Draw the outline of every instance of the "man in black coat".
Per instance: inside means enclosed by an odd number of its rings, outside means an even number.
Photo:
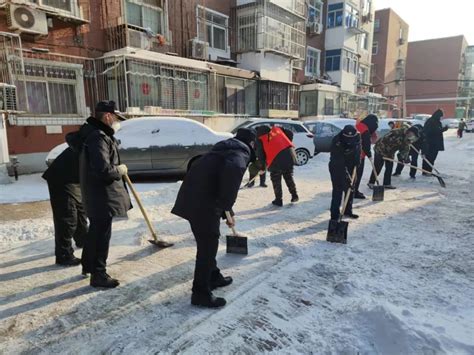
[[[418,130],[418,135],[419,139],[412,144],[415,149],[411,147],[409,152],[410,162],[411,165],[417,167],[418,165],[418,161],[419,153],[422,149],[424,140],[423,127],[420,123],[412,126],[413,128]],[[396,170],[393,176],[399,176],[404,169],[405,165],[398,162]],[[410,178],[415,180],[417,170],[414,168],[410,168]],[[400,162],[404,159],[399,153],[397,157]]]
[[[184,180],[178,194],[172,213],[189,221],[197,246],[197,252],[191,303],[195,305],[213,308],[225,306],[226,302],[224,298],[215,297],[212,292],[213,289],[226,286],[232,283],[232,278],[223,276],[217,266],[216,258],[220,234],[220,219],[225,217],[226,210],[232,214],[232,208],[236,199],[241,183],[249,162],[256,160],[254,151],[256,136],[256,132],[251,129],[239,129],[235,137],[218,143],[213,147],[211,151],[203,156],[191,167]],[[234,221],[227,220],[228,226],[233,226]]]
[[[439,109],[433,113],[433,114],[426,122],[423,129],[424,133],[424,140],[423,153],[426,158],[433,166],[440,151],[444,151],[444,140],[443,133],[448,129],[447,125],[444,129],[440,119],[444,116],[443,110]],[[430,172],[432,171],[432,167],[427,163],[423,160],[423,170]],[[423,175],[428,175],[430,174],[423,173]]]
[[[75,266],[80,264],[81,260],[75,257],[71,241],[74,240],[77,247],[83,247],[86,234],[88,230],[87,221],[82,203],[82,199],[79,182],[79,155],[70,148],[66,148],[52,163],[42,176],[47,181],[50,197],[50,201],[52,209],[55,233],[55,248],[56,264],[66,266]]]
[[[255,185],[255,181],[251,181],[260,173],[260,187],[267,188],[266,181],[266,165],[264,149],[261,141],[258,138],[256,141],[255,153],[256,151],[256,161],[250,164],[249,169],[249,183],[245,186],[249,187],[253,187]],[[257,138],[267,134],[270,132],[270,127],[265,125],[264,126],[260,126],[256,128]]]
[[[331,205],[331,220],[338,220],[340,217],[340,208],[343,196],[351,186],[354,186],[355,181],[351,181],[354,169],[359,166],[361,157],[361,143],[360,135],[354,127],[350,125],[346,125],[342,131],[334,137],[331,147],[330,156],[329,169],[331,176],[331,181],[333,187]],[[344,216],[355,219],[359,216],[352,212],[353,199],[353,192],[351,188],[348,203],[344,212]]]
[[[68,142],[75,150],[80,152],[80,161],[79,168],[81,189],[86,212],[90,222],[89,231],[84,245],[82,257],[83,274],[91,273],[90,285],[94,287],[101,287],[112,288],[119,285],[118,280],[111,278],[106,272],[106,262],[108,255],[111,235],[112,221],[113,217],[127,217],[127,212],[131,207],[131,201],[124,182],[123,177],[128,171],[126,166],[120,163],[118,144],[114,137],[114,133],[119,129],[119,120],[124,120],[115,109],[115,103],[111,101],[102,101],[97,104],[95,117],[90,117],[77,133],[66,136]]]

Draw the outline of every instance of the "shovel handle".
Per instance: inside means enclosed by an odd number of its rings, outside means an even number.
[[[433,165],[423,154],[421,154],[424,161],[439,175],[441,175],[441,174]],[[415,147],[411,144],[410,143],[410,147],[418,154],[422,153]]]
[[[147,213],[138,194],[133,185],[127,173],[123,176],[125,180],[125,181],[129,187],[140,209],[152,236],[155,241],[158,241],[158,238],[154,229],[151,223]]]
[[[373,169],[374,177],[375,175],[375,180],[378,186],[380,186],[378,175],[376,170],[374,162],[372,157],[369,158],[369,159],[371,163]]]
[[[357,167],[354,167],[353,172],[351,178],[351,185],[346,192],[344,200],[344,202],[342,210],[340,214],[339,222],[341,221],[346,209],[351,194],[352,184],[353,186],[356,178],[357,171]]]
[[[225,211],[225,213],[227,221],[228,221],[235,225],[235,221],[234,219],[229,211]],[[237,236],[237,231],[236,233],[235,227],[234,228],[233,226],[229,228],[231,229],[234,236]]]

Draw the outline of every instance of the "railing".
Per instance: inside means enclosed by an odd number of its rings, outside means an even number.
[[[306,4],[305,0],[270,0],[268,1],[288,11],[303,17],[306,15]]]

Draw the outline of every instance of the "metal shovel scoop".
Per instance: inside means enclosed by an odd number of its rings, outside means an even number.
[[[248,255],[248,238],[238,235],[234,227],[230,227],[232,231],[232,235],[226,235],[226,244],[227,248],[226,252],[228,253],[241,254]],[[225,213],[228,221],[233,221],[233,217],[231,216],[230,212],[226,211]]]
[[[370,161],[372,165],[373,171],[375,177],[376,185],[373,186],[373,190],[372,201],[376,202],[383,201],[384,201],[384,186],[380,185],[378,176],[373,159],[374,158],[369,158]]]

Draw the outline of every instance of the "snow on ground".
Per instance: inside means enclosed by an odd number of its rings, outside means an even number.
[[[238,230],[249,236],[249,256],[226,255],[222,237],[218,261],[224,273],[234,276],[233,285],[215,292],[228,300],[227,306],[220,310],[198,309],[189,304],[195,252],[195,247],[188,224],[169,213],[180,183],[139,184],[145,204],[160,235],[177,244],[172,248],[160,251],[146,242],[149,232],[137,208],[132,211],[129,219],[115,222],[108,272],[122,281],[121,287],[100,292],[88,286],[88,280],[79,276],[80,268],[62,268],[54,266],[52,224],[50,217],[1,223],[0,236],[9,235],[0,244],[0,331],[1,353],[60,353],[64,354],[121,353],[145,354],[182,352],[188,354],[273,352],[277,353],[418,354],[450,353],[474,354],[474,316],[473,209],[474,135],[468,134],[460,141],[451,134],[447,139],[447,151],[440,155],[438,166],[446,175],[448,189],[442,189],[435,179],[420,177],[414,182],[409,181],[407,171],[393,181],[399,189],[386,192],[385,202],[358,201],[355,210],[362,218],[349,224],[349,244],[336,245],[325,242],[331,192],[327,168],[328,155],[319,155],[307,166],[297,169],[296,176],[301,202],[278,209],[271,207],[272,190],[257,188],[241,190],[236,206]],[[223,224],[222,233],[228,232]]]

